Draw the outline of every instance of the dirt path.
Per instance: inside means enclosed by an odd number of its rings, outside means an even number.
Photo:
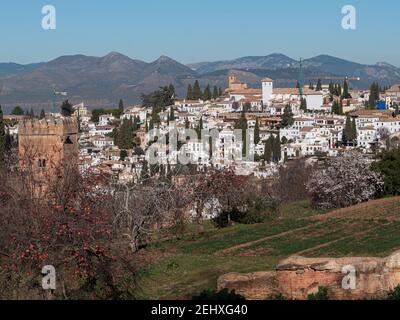
[[[224,256],[228,255],[237,250],[245,248],[250,247],[259,243],[277,238],[284,236],[286,236],[296,232],[301,231],[307,230],[315,227],[324,223],[325,222],[319,222],[314,224],[299,228],[290,230],[285,232],[262,238],[253,241],[240,244],[226,249],[220,250],[214,253],[215,256]]]

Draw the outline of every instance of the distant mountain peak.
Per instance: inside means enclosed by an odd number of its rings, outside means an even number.
[[[171,58],[165,55],[161,55],[158,59],[153,62],[154,63],[178,63],[178,62]]]

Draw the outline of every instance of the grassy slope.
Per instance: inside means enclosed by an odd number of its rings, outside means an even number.
[[[218,231],[210,226],[202,236],[189,236],[179,241],[171,241],[151,246],[148,250],[149,254],[161,253],[166,256],[143,271],[140,283],[142,288],[141,297],[145,299],[185,299],[205,289],[215,287],[217,278],[223,274],[231,272],[251,272],[272,270],[280,259],[295,254],[312,257],[329,256],[384,256],[400,248],[400,198],[383,199],[342,210],[331,212],[327,214],[313,210],[307,202],[286,205],[283,209],[282,218],[256,225],[239,225]]]

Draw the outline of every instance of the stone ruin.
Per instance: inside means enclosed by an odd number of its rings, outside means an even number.
[[[218,289],[221,290],[226,288],[244,296],[249,300],[265,300],[280,294],[287,299],[296,300],[306,300],[310,294],[316,294],[320,287],[327,288],[330,300],[359,300],[385,297],[391,291],[400,285],[400,250],[387,258],[306,258],[298,256],[291,257],[280,262],[275,272],[258,272],[250,274],[242,274],[232,273],[221,276],[218,280]],[[355,287],[343,286],[343,282],[348,285],[349,268],[355,271],[354,278]]]

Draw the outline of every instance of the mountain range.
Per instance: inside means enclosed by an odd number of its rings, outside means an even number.
[[[128,104],[140,102],[142,94],[148,93],[163,85],[174,84],[179,97],[185,97],[187,85],[198,79],[203,87],[207,84],[225,88],[227,84],[227,75],[234,70],[240,80],[247,82],[251,87],[260,87],[260,80],[265,77],[273,78],[276,86],[286,87],[294,85],[299,77],[299,62],[282,54],[273,54],[265,56],[250,56],[233,60],[195,63],[187,65],[182,64],[166,56],[162,56],[151,63],[133,59],[116,52],[112,52],[103,57],[97,57],[81,55],[62,56],[52,61],[25,65],[13,63],[0,63],[0,104],[9,109],[16,105],[26,108],[43,108],[49,110],[51,105],[53,86],[62,91],[68,92],[68,97],[72,103],[79,103],[83,101],[90,107],[108,107],[115,106],[120,97]],[[373,65],[367,65],[349,61],[326,55],[320,55],[303,61],[303,75],[305,83],[314,82],[320,77],[325,83],[346,77],[359,77],[360,81],[352,81],[351,86],[355,88],[368,88],[373,81],[377,81],[382,85],[400,83],[400,69],[385,62],[380,62]]]

